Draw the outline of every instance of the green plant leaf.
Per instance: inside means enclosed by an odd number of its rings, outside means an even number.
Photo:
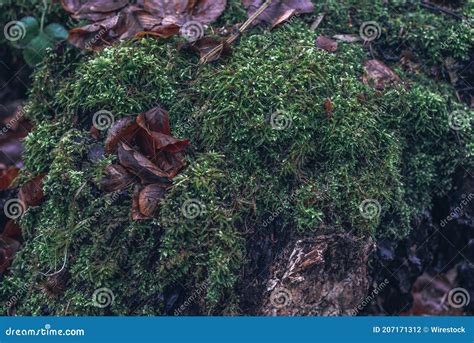
[[[22,18],[16,25],[21,33],[21,40],[13,41],[12,44],[15,48],[23,48],[35,37],[39,34],[39,23],[36,18],[30,16]]]
[[[52,39],[56,41],[66,40],[68,36],[68,32],[66,28],[65,29],[62,25],[55,23],[51,23],[53,24],[49,24],[44,30],[45,35],[46,34]]]
[[[41,62],[46,55],[46,49],[53,46],[54,43],[49,36],[41,32],[39,35],[32,39],[26,47],[23,53],[26,62],[31,66],[33,66]]]

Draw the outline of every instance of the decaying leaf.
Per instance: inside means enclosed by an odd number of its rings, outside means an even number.
[[[218,18],[226,8],[227,0],[177,0],[173,1],[165,0],[144,0],[144,6],[146,10],[153,14],[158,18],[161,18],[163,24],[173,24],[181,26],[189,22],[195,21],[204,24],[210,24]]]
[[[139,127],[137,123],[130,118],[126,117],[115,122],[115,123],[108,131],[107,137],[105,143],[105,152],[110,154],[116,152],[119,142],[127,142],[134,137]]]
[[[63,8],[72,14],[73,18],[89,20],[91,23],[82,27],[70,30],[68,39],[72,44],[81,49],[92,50],[100,50],[105,46],[120,40],[129,39],[137,36],[150,35],[167,38],[180,32],[180,28],[189,23],[199,26],[198,30],[202,31],[202,25],[209,24],[218,18],[225,8],[227,0],[182,0],[178,1],[160,0],[140,0],[136,1],[122,0],[113,1],[93,0],[85,2],[78,0],[61,0]]]
[[[18,196],[21,201],[27,206],[38,206],[43,202],[44,194],[42,190],[44,174],[40,174],[31,180],[25,183],[20,189]]]
[[[109,129],[105,145],[106,153],[117,153],[118,159],[118,164],[111,165],[106,168],[107,177],[101,181],[101,188],[107,192],[118,191],[130,185],[135,184],[132,209],[132,219],[137,220],[151,218],[157,214],[160,200],[165,196],[166,190],[170,185],[174,176],[186,165],[181,153],[189,144],[189,140],[178,140],[171,135],[171,131],[168,113],[158,106],[138,115],[136,119],[126,118],[119,120]]]
[[[324,36],[318,36],[316,40],[316,47],[327,51],[329,52],[333,52],[337,51],[337,42],[334,40],[330,38],[328,38]]]
[[[331,120],[334,108],[334,107],[333,103],[330,98],[327,98],[324,103],[325,111],[328,118],[329,120],[330,118]]]
[[[124,143],[120,143],[118,150],[119,163],[128,171],[139,178],[143,184],[149,184],[158,182],[163,183],[170,183],[170,178],[168,174],[160,169],[142,154]]]
[[[0,171],[0,190],[3,190],[9,188],[13,180],[18,176],[20,169],[19,169],[15,167],[10,167],[8,168]]]
[[[389,86],[396,84],[401,83],[400,77],[381,61],[374,59],[372,60],[367,60],[364,64],[365,73],[363,77],[363,82],[373,87],[378,90],[382,90]]]
[[[142,113],[138,116],[136,121],[141,129],[136,136],[142,149],[145,151],[146,155],[154,159],[157,151],[162,150],[173,153],[177,153],[181,151],[189,145],[189,140],[179,140],[171,136],[168,113],[160,107],[156,107],[146,112]]]
[[[108,192],[112,192],[121,190],[127,187],[135,181],[135,178],[129,173],[121,165],[113,164],[115,165],[110,165],[105,168],[106,175],[108,176],[101,181],[101,187],[104,191]]]
[[[143,188],[139,193],[138,202],[139,209],[141,214],[142,214],[146,217],[154,217],[157,213],[159,206],[159,201],[165,198],[166,191],[167,190],[158,184],[151,184],[153,185],[148,185]]]
[[[270,23],[274,27],[289,19],[291,16],[306,13],[310,13],[314,11],[314,4],[309,0],[274,0],[255,20],[252,24],[258,24],[264,22]],[[260,7],[265,4],[266,0],[243,0],[243,3],[248,12],[248,16],[250,17],[259,10]]]

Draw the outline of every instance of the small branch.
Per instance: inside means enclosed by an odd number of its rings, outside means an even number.
[[[40,31],[42,32],[44,28],[45,19],[46,13],[48,10],[48,5],[47,0],[43,0],[43,6],[44,6],[41,17],[40,22]]]
[[[315,31],[319,26],[324,18],[326,14],[325,12],[324,12],[320,14],[312,24],[310,28],[313,31]]]
[[[433,4],[425,0],[422,0],[420,6],[421,4],[421,7],[428,9],[435,12],[440,12],[451,16],[460,20],[464,20],[466,18],[446,8],[439,6]]]
[[[64,269],[66,265],[67,261],[67,257],[68,251],[67,253],[67,248],[66,246],[65,252],[63,264],[61,268],[59,270],[52,273],[45,273],[39,272],[39,274],[44,276],[49,277],[56,275],[62,272]]]
[[[259,16],[272,4],[273,0],[266,0],[266,2],[260,6],[258,10],[244,22],[237,32],[233,33],[227,40],[211,50],[205,55],[200,59],[200,64],[205,64],[223,50],[224,46],[232,44],[255,20]]]

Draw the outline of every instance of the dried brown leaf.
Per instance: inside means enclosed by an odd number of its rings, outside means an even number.
[[[102,189],[106,192],[111,192],[118,191],[127,187],[132,184],[136,179],[120,165],[114,164],[106,167],[105,172],[108,176],[102,180],[100,184]]]
[[[362,79],[364,83],[370,85],[378,90],[382,90],[389,86],[396,84],[401,83],[400,77],[394,72],[385,64],[379,60],[374,59],[372,60],[367,60],[364,64],[365,73]]]
[[[20,169],[15,167],[10,167],[0,172],[0,190],[3,190],[9,188],[13,180],[18,176]]]
[[[118,154],[119,162],[126,170],[140,179],[142,184],[163,183],[170,183],[171,180],[168,174],[159,168],[142,154],[124,143],[120,143],[118,149]]]
[[[159,184],[153,184],[145,186],[139,193],[138,204],[140,214],[144,217],[148,218],[152,218],[156,216],[159,208],[160,201],[165,198],[166,192],[166,188]]]
[[[42,191],[43,183],[43,179],[46,174],[40,174],[24,184],[20,189],[18,196],[21,201],[27,206],[38,206],[42,203],[44,196],[43,189]]]
[[[309,0],[274,0],[267,9],[260,14],[253,23],[254,25],[263,22],[268,22],[274,27],[289,19],[293,15],[306,13],[310,13],[314,11],[314,4]],[[243,4],[247,9],[249,18],[265,3],[265,0],[243,0]]]
[[[110,154],[111,153],[116,152],[119,142],[124,142],[129,143],[138,130],[139,128],[138,124],[130,118],[126,117],[115,122],[113,126],[109,129],[105,143],[105,152]]]
[[[337,51],[337,42],[334,40],[330,38],[323,36],[318,36],[316,40],[316,47],[327,51],[329,52],[333,52]]]
[[[165,0],[144,0],[144,8],[151,13],[162,19],[162,24],[174,24],[181,26],[190,21],[196,21],[202,24],[209,24],[216,20],[223,12],[225,10],[227,2],[226,0],[177,0],[173,1]]]

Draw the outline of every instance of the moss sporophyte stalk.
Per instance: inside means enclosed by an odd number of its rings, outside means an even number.
[[[25,113],[35,124],[33,132],[26,138],[23,178],[44,173],[44,203],[27,211],[20,220],[26,243],[15,259],[9,276],[2,281],[0,295],[7,300],[21,285],[45,282],[36,269],[56,271],[62,267],[65,250],[67,255],[65,271],[67,284],[61,297],[53,297],[35,287],[22,291],[16,304],[16,314],[147,315],[164,314],[175,305],[163,302],[163,295],[176,300],[179,289],[190,297],[189,305],[204,314],[242,314],[239,290],[247,265],[252,258],[247,249],[249,242],[276,238],[294,239],[330,232],[352,232],[360,236],[403,238],[410,230],[413,219],[432,204],[434,192],[442,196],[450,189],[452,172],[459,166],[468,166],[465,147],[472,142],[472,130],[454,131],[449,124],[449,114],[455,110],[468,111],[457,99],[451,86],[430,79],[422,74],[407,73],[401,68],[394,68],[404,83],[378,92],[361,81],[366,53],[362,44],[339,43],[337,54],[315,48],[316,33],[301,19],[294,20],[270,33],[256,28],[241,38],[230,56],[215,63],[197,67],[197,58],[178,51],[174,43],[148,38],[121,43],[95,54],[76,58],[69,50],[63,54],[51,52],[46,62],[37,70]],[[109,110],[117,121],[126,116],[133,118],[157,104],[169,111],[172,130],[177,139],[189,139],[192,147],[186,156],[186,167],[174,178],[155,220],[135,221],[131,220],[132,190],[117,194],[106,194],[98,188],[106,167],[117,162],[114,155],[91,159],[91,151],[100,143],[89,136],[93,113]],[[420,39],[416,33],[406,37],[408,44],[429,46],[416,52],[427,53],[426,64],[437,63],[445,51],[434,43],[442,33],[415,24],[417,20],[432,21],[434,26],[455,25],[447,19],[433,18],[429,13],[413,12],[418,19],[401,22],[399,17],[389,17],[378,2],[368,2],[358,14],[377,21],[382,27],[412,25],[415,31],[434,39]],[[328,26],[323,29],[337,33],[347,29],[340,13],[356,3],[329,1]],[[104,287],[114,293],[114,304],[105,308],[92,306],[92,293]],[[461,26],[453,56],[465,59],[471,29]],[[195,215],[183,215],[183,205],[191,199],[206,209]],[[327,98],[332,100],[332,113],[329,119],[325,109]],[[390,44],[393,37],[384,31],[381,38]],[[205,285],[198,297],[196,285]],[[64,64],[59,76],[57,63]]]

